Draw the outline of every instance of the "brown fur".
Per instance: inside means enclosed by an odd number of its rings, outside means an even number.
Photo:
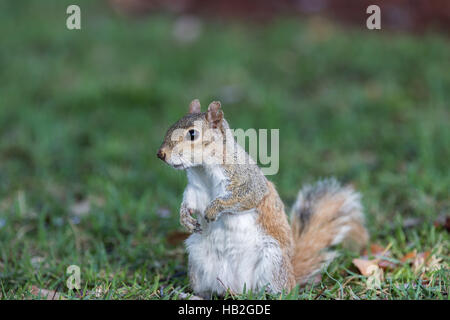
[[[279,272],[276,276],[277,282],[281,284],[281,286],[289,290],[293,288],[295,284],[295,279],[292,264],[291,262],[293,245],[292,238],[292,232],[285,213],[283,204],[274,186],[271,182],[267,181],[268,192],[257,207],[259,214],[257,221],[265,232],[276,240],[279,244],[283,254],[283,272]]]
[[[349,194],[343,192],[329,193],[321,196],[314,205],[309,220],[302,222],[298,217],[294,217],[290,226],[284,211],[284,206],[273,184],[267,180],[268,192],[256,207],[259,213],[258,222],[264,231],[278,242],[283,253],[283,269],[275,277],[276,281],[286,289],[290,290],[294,287],[295,283],[304,284],[314,276],[334,254],[326,251],[332,244],[334,240],[344,226],[350,229],[343,240],[344,245],[353,245],[353,249],[359,249],[368,241],[368,233],[360,221],[353,217],[352,212],[345,212],[343,206]],[[350,220],[341,219],[352,216]]]
[[[267,183],[269,192],[267,194],[258,205],[257,208],[259,216],[257,221],[267,233],[279,242],[281,248],[287,250],[290,254],[293,246],[291,232],[291,228],[289,224],[284,210],[284,206],[279,196],[272,183],[268,181]]]
[[[328,260],[326,249],[332,245],[333,240],[344,225],[351,228],[345,239],[352,238],[353,242],[359,247],[365,244],[369,238],[366,230],[363,226],[360,221],[353,220],[345,222],[340,219],[340,212],[345,201],[345,193],[336,193],[323,196],[314,207],[314,211],[306,225],[302,225],[299,219],[293,219],[292,224],[294,239],[294,249],[293,264],[294,272],[297,283],[304,284],[319,271],[322,265]]]

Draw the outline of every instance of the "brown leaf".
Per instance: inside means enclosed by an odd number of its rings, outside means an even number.
[[[366,285],[370,289],[377,289],[381,287],[381,282],[383,281],[384,275],[383,269],[378,266],[379,259],[370,260],[360,259],[353,259],[353,263],[359,270],[361,274],[367,277]]]
[[[172,231],[167,235],[166,239],[168,243],[174,246],[176,246],[181,243],[189,237],[190,233],[179,231]]]
[[[383,259],[380,258],[379,263],[378,261],[378,266],[384,269],[395,269],[397,266],[397,264],[391,261]]]
[[[53,290],[50,290],[38,288],[38,287],[33,285],[30,292],[33,295],[41,299],[42,300],[65,300],[65,299],[62,295],[62,294]]]
[[[377,244],[371,244],[370,246],[370,250],[372,255],[375,256],[382,254],[385,250],[386,249]],[[368,251],[366,248],[363,253],[363,256],[368,256]]]
[[[384,269],[388,268],[393,269],[398,265],[395,263],[386,259],[391,257],[391,252],[387,249],[389,249],[389,246],[385,248],[377,244],[371,244],[370,247],[370,251],[372,256],[376,257],[378,261],[378,266]],[[369,258],[369,254],[368,250],[364,250],[362,257],[362,258],[367,260]]]
[[[420,252],[422,253],[417,253],[416,250],[408,253],[403,257],[401,259],[402,262],[412,264],[412,269],[413,267],[414,272],[427,271],[432,271],[439,270],[443,265],[443,259],[439,257],[442,247],[439,247],[437,253],[432,255],[430,251]]]
[[[352,261],[355,266],[357,267],[361,274],[365,276],[369,276],[373,274],[374,271],[373,266],[376,266],[378,269],[378,265],[379,259],[368,260],[364,259],[353,259]]]
[[[425,252],[424,252],[417,254],[413,261],[413,270],[416,272],[420,271],[424,266],[425,268],[429,255],[430,257],[430,253],[431,252],[427,251]]]
[[[410,261],[411,261],[415,258],[417,254],[416,250],[415,250],[413,251],[412,251],[404,255],[400,260],[400,261],[404,263]]]
[[[450,215],[440,215],[433,224],[437,228],[444,227],[448,233],[449,231],[450,233]]]

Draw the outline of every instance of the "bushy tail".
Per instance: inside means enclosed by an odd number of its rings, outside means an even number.
[[[352,249],[359,249],[365,245],[368,239],[368,233],[364,225],[364,218],[359,194],[350,187],[343,187],[334,179],[325,179],[313,185],[307,185],[301,189],[292,210],[291,217],[291,223],[294,234],[295,249],[293,259],[294,271],[297,283],[305,284],[338,255],[331,247],[339,244],[350,245]]]

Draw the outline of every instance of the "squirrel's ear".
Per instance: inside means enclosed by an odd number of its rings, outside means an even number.
[[[223,117],[223,113],[221,109],[221,105],[220,101],[212,101],[208,107],[208,111],[206,117],[208,121],[214,129],[215,128],[216,128],[221,125],[221,124]]]
[[[201,107],[200,103],[198,99],[195,99],[190,103],[189,108],[189,113],[200,113],[201,111]]]

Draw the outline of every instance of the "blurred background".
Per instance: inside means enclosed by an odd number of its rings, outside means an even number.
[[[286,0],[234,1],[177,0],[37,1],[1,1],[0,6],[0,280],[3,298],[24,298],[32,284],[63,291],[65,269],[70,263],[82,266],[83,278],[88,288],[96,288],[107,280],[137,288],[135,297],[156,297],[144,289],[149,286],[187,286],[186,259],[181,241],[184,236],[178,221],[178,210],[186,180],[183,173],[170,168],[156,158],[156,152],[168,127],[186,113],[191,99],[199,98],[204,108],[213,100],[221,100],[226,117],[233,128],[280,128],[280,172],[268,178],[275,182],[286,205],[290,207],[301,185],[332,175],[344,182],[353,184],[362,192],[372,238],[378,241],[394,241],[396,250],[408,250],[412,238],[416,247],[431,246],[438,237],[422,227],[447,218],[450,206],[450,133],[449,129],[450,73],[450,2],[443,0],[380,0],[382,30],[371,31],[366,28],[366,9],[373,1]],[[66,9],[72,3],[81,7],[81,30],[68,30]],[[398,226],[413,229],[407,237],[399,231]],[[118,290],[106,297],[126,297]]]
[[[258,1],[220,0],[214,1],[198,0],[110,0],[111,5],[118,11],[135,15],[144,15],[163,11],[178,14],[199,14],[212,18],[220,17],[228,19],[239,18],[247,20],[253,20],[266,21],[278,16],[302,17],[306,18],[315,15],[325,16],[341,23],[350,24],[361,27],[366,18],[363,14],[368,6],[375,4],[382,8],[383,16],[383,27],[392,29],[410,31],[420,31],[432,29],[439,29],[444,32],[448,33],[450,25],[450,2],[443,0],[387,0],[376,2],[368,0],[346,0],[342,1],[320,0],[262,0]]]

